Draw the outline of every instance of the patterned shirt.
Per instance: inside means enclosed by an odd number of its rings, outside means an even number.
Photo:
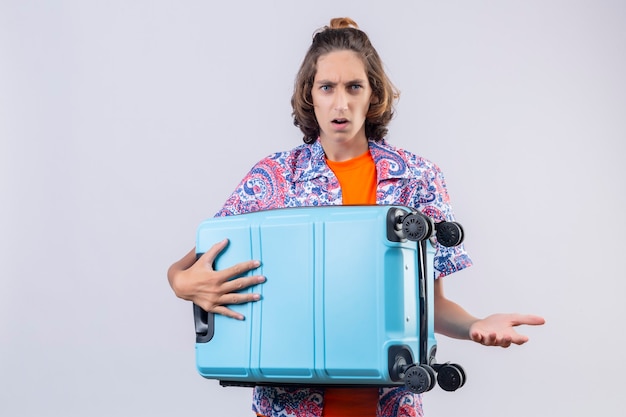
[[[338,180],[326,163],[323,149],[318,140],[312,144],[301,145],[289,151],[276,153],[265,158],[256,164],[240,183],[216,216],[226,216],[284,207],[342,205],[342,193]],[[454,218],[443,174],[437,166],[431,162],[402,149],[392,146],[383,140],[379,142],[369,141],[369,149],[376,166],[377,184],[376,202],[380,205],[402,205],[416,209],[437,221],[450,221]],[[267,387],[255,387],[252,408],[256,413],[269,417],[321,417],[323,404],[323,388],[304,388]],[[379,388],[379,402],[376,417],[417,417],[423,415],[420,395],[412,393],[403,387]],[[434,266],[438,278],[470,266],[472,262],[462,245],[449,248],[437,244]]]

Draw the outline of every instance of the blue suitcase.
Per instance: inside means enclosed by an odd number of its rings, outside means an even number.
[[[407,207],[395,206],[326,206],[277,209],[205,220],[198,228],[196,246],[198,256],[226,237],[231,241],[215,262],[216,271],[249,259],[260,259],[261,267],[253,272],[267,277],[266,283],[245,291],[259,292],[262,297],[258,302],[228,306],[246,317],[241,321],[209,313],[194,305],[194,317],[196,332],[196,363],[198,371],[203,377],[219,380],[223,386],[285,385],[356,386],[406,386],[418,394],[432,389],[437,381],[444,390],[454,391],[465,383],[465,373],[458,364],[437,364],[433,314],[433,248],[430,238],[436,234],[438,242],[449,246],[459,244],[463,238],[462,226],[454,222],[435,223],[424,215]]]

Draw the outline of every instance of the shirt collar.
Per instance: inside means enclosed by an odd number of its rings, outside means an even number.
[[[405,152],[389,144],[384,139],[378,142],[371,140],[369,142],[369,149],[376,166],[376,170],[378,178],[378,183],[384,180],[397,179],[404,179],[411,178],[411,174],[409,170],[405,159],[406,157]]]
[[[293,178],[293,182],[301,182],[310,181],[319,177],[328,177],[335,176],[326,163],[324,151],[318,139],[313,144],[302,145],[297,153]],[[384,139],[378,142],[369,139],[369,149],[376,166],[378,181],[391,179],[410,178],[406,163],[397,149],[388,144]]]
[[[312,180],[316,178],[324,176],[328,177],[333,175],[332,172],[325,161],[325,153],[318,139],[314,143],[310,144],[301,145],[296,153],[292,182],[304,182]]]

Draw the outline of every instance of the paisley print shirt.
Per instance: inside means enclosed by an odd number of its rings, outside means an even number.
[[[216,216],[225,216],[284,207],[342,205],[342,193],[338,180],[326,163],[323,149],[318,139],[315,143],[301,145],[289,151],[276,153],[258,162],[243,179]],[[454,220],[453,214],[443,174],[437,166],[431,162],[402,149],[394,147],[383,140],[379,142],[369,141],[369,149],[376,166],[377,178],[377,205],[402,205],[416,209],[437,221]],[[266,417],[321,417],[323,405],[323,388],[255,387],[253,398],[253,411]],[[379,389],[379,402],[376,417],[417,417],[423,415],[420,395],[410,392],[403,387]],[[470,266],[472,263],[463,246],[449,248],[437,245],[434,266],[438,278]]]

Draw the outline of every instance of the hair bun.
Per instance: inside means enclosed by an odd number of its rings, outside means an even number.
[[[347,17],[341,17],[339,18],[335,18],[331,19],[329,27],[331,29],[335,29],[350,28],[359,29],[358,24],[353,20]]]

